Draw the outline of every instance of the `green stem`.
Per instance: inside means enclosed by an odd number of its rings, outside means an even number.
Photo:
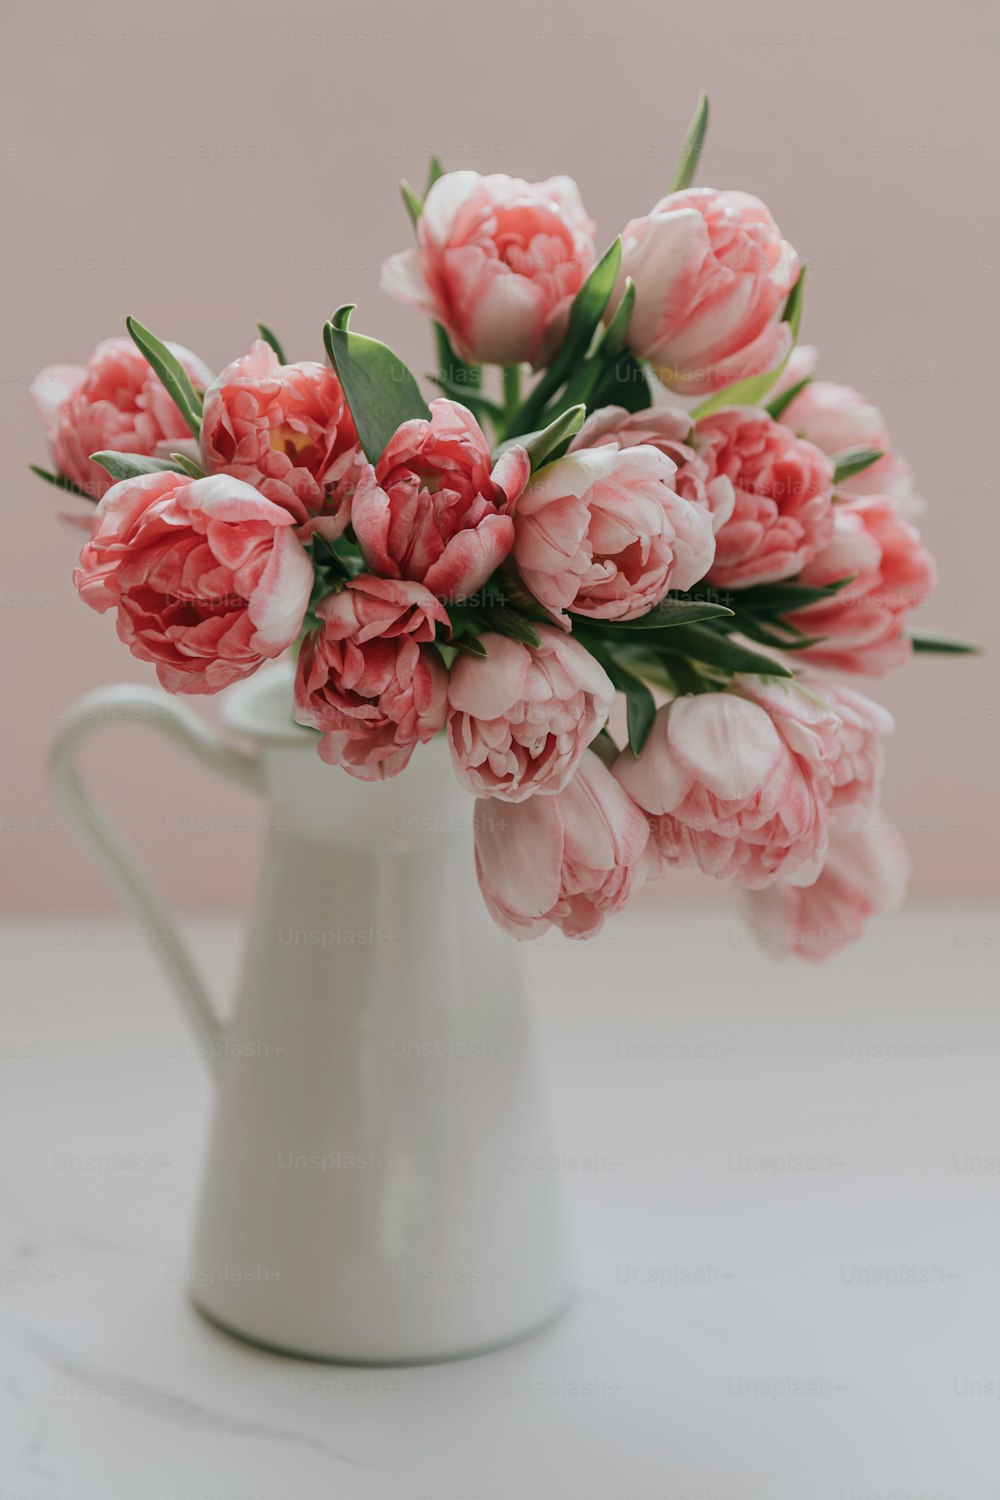
[[[503,366],[504,419],[505,423],[505,436],[511,436],[513,424],[520,404],[521,380],[521,374],[520,365]]]

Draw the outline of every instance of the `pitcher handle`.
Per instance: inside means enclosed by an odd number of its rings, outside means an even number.
[[[143,723],[160,731],[187,751],[203,765],[248,790],[264,794],[263,768],[257,758],[231,747],[194,712],[163,691],[140,686],[116,685],[87,693],[70,708],[50,755],[50,786],[54,800],[109,879],[142,929],[147,933],[214,1070],[218,1065],[224,1028],[216,1015],[186,946],[157,894],[112,827],[95,805],[79,774],[78,757],[81,747],[94,733],[117,723]]]

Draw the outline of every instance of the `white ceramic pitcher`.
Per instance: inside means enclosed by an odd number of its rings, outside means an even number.
[[[457,783],[443,739],[417,749],[406,772],[386,783],[365,784],[318,760],[315,734],[290,721],[290,673],[277,666],[224,693],[224,723],[256,748],[252,755],[226,744],[184,703],[161,691],[123,685],[89,694],[72,708],[52,753],[53,793],[154,943],[216,1072],[217,1102],[188,1281],[195,1304],[227,1331],[279,1351],[320,1359],[371,1363],[433,1360],[476,1352],[516,1338],[550,1319],[569,1299],[569,1276],[561,1207],[536,1086],[517,946],[492,924],[477,889],[472,852],[473,801]],[[79,747],[96,731],[121,721],[143,722],[164,732],[209,768],[270,799],[269,840],[231,1021],[225,1026],[206,994],[175,926],[84,789],[76,766]]]

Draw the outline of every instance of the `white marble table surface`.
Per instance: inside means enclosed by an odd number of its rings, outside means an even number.
[[[748,941],[733,910],[673,906],[656,921],[647,907],[591,946],[544,941],[529,953],[538,1024],[577,1245],[579,1298],[557,1325],[514,1348],[450,1366],[369,1371],[289,1361],[239,1345],[204,1323],[184,1297],[184,1259],[210,1102],[208,1078],[151,957],[125,924],[90,919],[6,927],[0,940],[0,1500],[760,1500],[996,1500],[1000,1495],[1000,1020],[997,979],[1000,917],[985,906],[915,906],[827,968],[769,964]],[[191,925],[203,968],[224,992],[237,946],[234,922]],[[133,1167],[108,1167],[123,1152]]]

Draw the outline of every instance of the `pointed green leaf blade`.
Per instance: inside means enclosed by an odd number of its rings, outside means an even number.
[[[695,114],[684,142],[676,168],[667,189],[667,194],[683,190],[689,187],[695,176],[708,128],[710,111],[708,96],[703,90],[700,94]]]
[[[28,464],[30,471],[47,483],[63,491],[70,493],[94,503],[97,497],[89,495],[86,491],[64,476],[47,470],[40,466],[33,464]]]
[[[169,349],[147,329],[131,316],[125,321],[129,334],[171,397],[195,437],[200,435],[202,399],[195,390],[187,373]]]
[[[274,352],[279,362],[282,366],[287,363],[282,346],[275,334],[265,323],[258,321],[256,325],[260,336]]]
[[[772,400],[767,406],[768,413],[775,420],[779,420],[787,408],[812,380],[814,376],[810,374],[796,382]]]
[[[352,306],[344,305],[324,328],[324,339],[328,354],[341,382],[365,455],[372,464],[377,463],[390,439],[402,423],[416,419],[430,420],[430,411],[411,372],[387,346],[376,340],[352,332],[347,328]]]
[[[107,449],[90,455],[91,460],[99,464],[111,478],[115,482],[161,472],[170,472],[183,473],[187,472],[178,461],[159,459],[151,456],[130,454]],[[200,472],[196,477],[204,477]]]
[[[665,599],[646,614],[635,619],[623,620],[605,620],[600,622],[602,630],[626,630],[675,628],[711,619],[733,616],[734,611],[728,607],[706,601],[694,601]]]
[[[513,439],[513,443],[523,447],[528,454],[532,475],[555,455],[581,428],[585,419],[586,409],[581,403],[570,408],[552,421],[546,428],[526,436]],[[512,446],[509,441],[504,447]]]
[[[537,422],[549,401],[572,374],[586,354],[615,287],[621,266],[622,243],[620,235],[596,264],[577,294],[571,307],[563,343],[550,365],[522,405],[519,416],[519,426],[529,427]]]
[[[945,654],[981,654],[983,648],[979,645],[943,634],[923,631],[911,630],[908,634],[915,652]]]
[[[866,447],[858,447],[853,449],[846,450],[834,456],[835,470],[833,483],[838,484],[870,467],[883,456],[883,451]]]

